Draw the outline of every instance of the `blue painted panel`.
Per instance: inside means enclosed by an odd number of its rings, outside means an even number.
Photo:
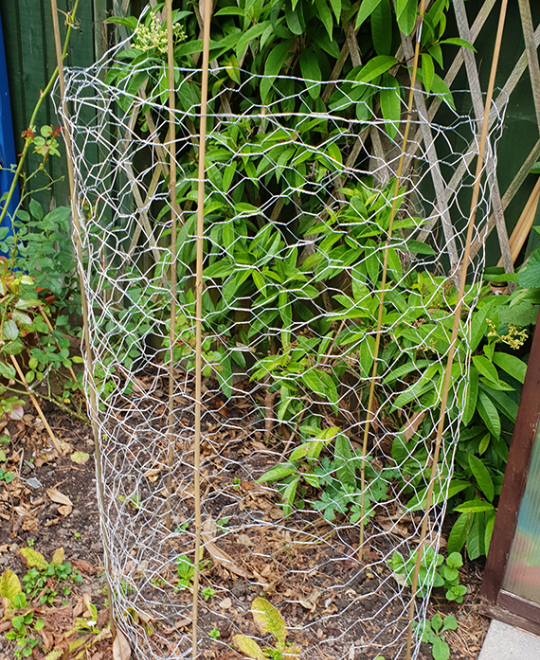
[[[9,190],[13,180],[13,174],[10,170],[11,166],[16,166],[17,161],[16,156],[8,82],[7,70],[1,19],[0,20],[0,164],[2,168],[0,171],[0,197]],[[18,187],[8,208],[8,212],[1,225],[9,228],[9,234],[13,234],[12,230],[11,219],[18,206],[20,200]]]

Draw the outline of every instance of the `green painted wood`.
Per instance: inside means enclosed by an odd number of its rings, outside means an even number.
[[[9,3],[0,2],[0,13],[3,24],[16,145],[18,153],[22,151],[24,144],[21,134],[28,126],[32,113],[41,91],[46,85],[56,66],[56,57],[50,0],[10,0]],[[66,64],[76,66],[88,66],[104,53],[106,42],[101,38],[103,21],[109,10],[110,0],[80,0],[77,15],[78,28],[72,32],[70,47]],[[65,158],[54,158],[45,166],[50,179],[43,175],[32,181],[32,189],[37,199],[45,206],[50,206],[52,199],[51,193],[39,191],[49,184],[50,180],[57,181],[54,186],[54,204],[69,204],[69,193]],[[43,104],[36,122],[37,129],[46,124],[58,124],[52,103],[48,101]],[[33,172],[42,161],[33,153],[27,162],[26,172]],[[75,0],[57,0],[60,12],[66,12],[72,9]],[[62,41],[66,30],[65,22],[60,14]]]

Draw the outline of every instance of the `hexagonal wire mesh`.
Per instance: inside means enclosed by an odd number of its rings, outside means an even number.
[[[439,123],[429,122],[420,111],[412,117],[412,135],[396,200],[395,172],[401,151],[403,126],[383,121],[371,110],[370,97],[380,89],[343,80],[317,84],[278,76],[275,100],[262,107],[250,104],[250,90],[268,82],[245,71],[234,85],[223,68],[210,70],[204,233],[202,451],[201,467],[203,552],[194,557],[194,493],[193,482],[196,206],[200,69],[176,69],[175,154],[178,233],[176,255],[171,254],[168,115],[164,64],[147,60],[144,70],[124,68],[128,40],[87,70],[66,70],[67,125],[72,139],[92,349],[95,361],[87,386],[95,388],[104,495],[100,505],[115,615],[137,658],[189,658],[193,564],[200,560],[201,580],[198,628],[199,657],[237,658],[231,648],[241,633],[272,649],[285,637],[264,637],[248,612],[255,596],[264,596],[278,609],[286,622],[288,657],[397,658],[404,648],[412,568],[429,474],[443,378],[457,296],[455,273],[459,269],[474,176],[469,167],[478,151],[478,122],[456,112],[449,98]],[[469,268],[427,545],[416,603],[416,619],[424,618],[433,581],[457,436],[467,399],[467,378],[471,347],[471,312],[479,296],[482,250]],[[495,173],[495,149],[505,110],[493,107],[474,237],[482,243],[490,206],[488,181]],[[334,87],[330,112],[314,112],[309,90],[315,85]],[[385,247],[388,260],[379,355],[375,358],[375,341]],[[368,391],[371,380],[377,380],[370,432],[364,445]],[[174,390],[168,394],[171,335],[174,372]],[[392,203],[397,207],[393,237],[387,241]],[[169,319],[172,298],[177,309],[172,336]],[[171,262],[175,263],[177,283],[171,296]],[[468,103],[461,93],[453,93],[459,107]],[[366,536],[360,553],[360,529]],[[414,658],[421,642],[415,638]]]

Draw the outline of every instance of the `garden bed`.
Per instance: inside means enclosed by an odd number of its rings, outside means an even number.
[[[392,643],[408,623],[392,572],[382,561],[373,572],[361,572],[354,551],[358,547],[357,528],[343,520],[331,525],[314,510],[286,520],[270,490],[245,477],[263,473],[269,466],[260,449],[262,431],[246,432],[239,443],[229,443],[231,461],[236,470],[221,470],[219,456],[212,455],[212,443],[203,445],[205,470],[202,488],[206,498],[205,511],[218,525],[204,528],[212,537],[214,550],[203,557],[201,584],[209,600],[201,598],[199,618],[202,657],[227,660],[241,657],[229,647],[235,634],[257,635],[249,607],[254,598],[261,595],[277,607],[290,629],[288,640],[300,646],[305,657],[346,658],[404,657]],[[65,558],[83,576],[83,583],[67,583],[69,594],[60,594],[36,615],[48,622],[38,642],[65,646],[76,638],[90,645],[88,659],[105,660],[113,656],[107,631],[66,637],[78,616],[89,619],[88,596],[97,608],[99,630],[103,631],[108,619],[106,585],[103,575],[103,550],[99,532],[91,432],[88,426],[52,409],[46,412],[50,423],[63,445],[64,457],[50,450],[50,442],[38,418],[31,413],[6,425],[12,442],[6,448],[8,470],[21,476],[1,485],[0,565],[22,577],[27,572],[20,550],[31,547],[50,561],[58,547],[64,547]],[[446,603],[443,594],[434,593],[428,614],[456,615],[459,630],[445,633],[454,660],[474,659],[479,651],[489,622],[478,613],[477,605],[481,571],[478,565],[468,564],[461,571],[461,580],[469,590],[462,605]],[[168,609],[176,603],[178,614],[167,627],[162,620],[153,627],[152,644],[158,657],[178,645],[187,651],[191,594],[187,588],[172,588],[179,575],[164,574],[162,583],[146,581],[139,594],[154,604],[166,593]],[[393,544],[380,527],[383,521],[376,518],[367,529],[371,561],[387,556]],[[239,411],[225,409],[215,398],[206,401],[203,423],[207,431],[220,422],[220,433],[227,433],[226,416]],[[1,636],[0,659],[11,660],[14,646]],[[180,529],[171,549],[177,554],[189,549]],[[50,500],[57,492],[69,498],[73,507]],[[216,554],[216,547],[233,559],[232,568]],[[186,520],[191,517],[192,501],[188,498],[183,504]],[[431,658],[430,646],[423,644],[419,658]],[[370,641],[367,653],[354,650]],[[35,649],[32,658],[43,658],[43,653]],[[403,534],[411,531],[404,522],[401,527]],[[89,644],[101,634],[102,640]],[[5,621],[3,631],[10,629]]]

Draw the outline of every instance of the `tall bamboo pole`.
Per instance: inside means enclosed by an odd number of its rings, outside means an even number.
[[[395,181],[388,233],[384,250],[380,297],[379,301],[375,345],[367,409],[367,416],[365,424],[362,448],[361,483],[361,501],[360,506],[361,510],[360,533],[358,555],[360,562],[363,558],[365,523],[365,495],[366,483],[365,472],[367,453],[367,447],[370,428],[375,417],[374,402],[374,395],[377,376],[378,362],[382,330],[382,321],[387,280],[389,246],[392,239],[393,229],[397,208],[398,195],[406,156],[410,130],[415,88],[419,61],[422,28],[425,11],[425,0],[420,0],[417,25],[417,34],[411,80],[411,86],[408,100],[407,119],[404,130],[402,148]]]
[[[99,434],[97,394],[94,379],[94,359],[90,337],[88,305],[84,281],[82,235],[73,164],[73,150],[69,131],[65,125],[63,133],[65,143],[73,220],[73,239],[75,244],[77,256],[77,266],[81,295],[81,309],[83,320],[83,332],[90,403],[91,418],[94,440],[96,472],[96,478],[99,503],[103,514],[105,510],[105,499],[102,469],[102,460]],[[68,118],[68,109],[65,94],[65,84],[63,64],[63,59],[65,55],[62,50],[58,15],[57,0],[51,0],[51,5],[57,62],[61,105],[64,118]],[[110,559],[108,534],[101,514],[100,519],[101,532],[104,542],[104,553],[106,576],[109,583],[109,589],[111,624],[114,628],[113,612],[114,600],[114,592],[109,580],[111,563]]]
[[[205,0],[203,20],[203,51],[199,151],[198,178],[197,238],[196,253],[196,361],[195,367],[196,377],[194,453],[194,496],[195,518],[195,549],[193,591],[192,658],[195,659],[197,655],[197,625],[199,574],[199,558],[201,541],[200,465],[201,423],[202,372],[202,305],[203,269],[204,204],[205,198],[205,163],[207,118],[209,55],[210,29],[212,6],[212,0]]]
[[[466,241],[460,272],[460,277],[457,302],[454,316],[454,320],[441,397],[441,404],[436,436],[430,480],[426,496],[426,500],[411,590],[411,599],[409,607],[409,619],[407,633],[406,660],[410,660],[411,656],[412,634],[412,624],[414,617],[415,601],[424,544],[426,538],[434,486],[438,469],[438,462],[442,440],[450,385],[451,373],[459,329],[459,325],[464,298],[467,273],[469,264],[472,238],[478,205],[481,179],[486,148],[490,112],[506,15],[508,0],[502,0],[498,27],[486,100],[476,168],[475,181],[471,203],[470,217],[468,223]]]
[[[168,449],[167,464],[169,473],[167,482],[168,498],[168,506],[166,518],[166,527],[170,532],[171,524],[171,500],[173,488],[173,461],[175,440],[174,435],[174,397],[175,381],[174,358],[176,308],[177,296],[177,216],[176,191],[176,148],[174,64],[174,51],[172,21],[172,0],[167,0],[166,7],[167,34],[168,42],[169,130],[168,142],[169,158],[169,188],[171,215],[170,220],[171,225],[170,268],[170,305],[169,346],[168,421]],[[168,543],[164,551],[168,554]]]

